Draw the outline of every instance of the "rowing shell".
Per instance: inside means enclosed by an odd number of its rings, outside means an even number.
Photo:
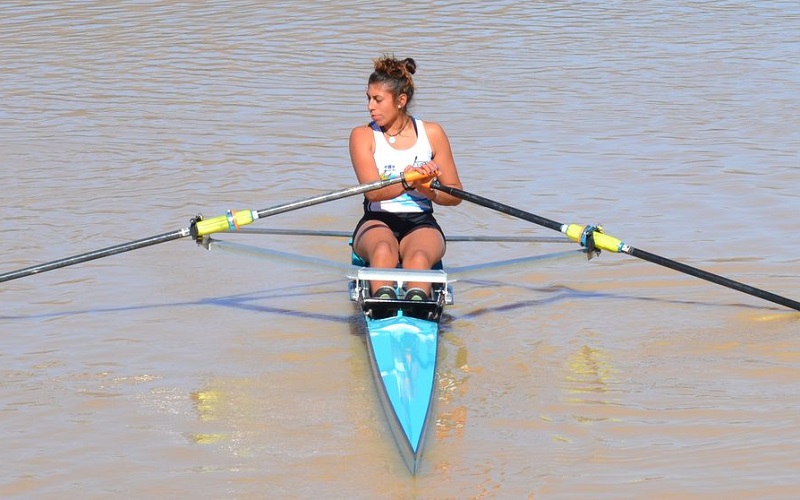
[[[390,429],[405,462],[412,474],[416,473],[420,460],[427,427],[431,416],[435,392],[439,322],[444,306],[453,303],[452,292],[445,272],[440,270],[422,271],[397,269],[360,268],[355,276],[350,276],[350,297],[360,310],[359,316],[368,349],[371,370]],[[403,299],[402,285],[409,282],[432,282],[431,299],[424,301]],[[400,299],[381,299],[369,297],[369,280],[395,282]]]

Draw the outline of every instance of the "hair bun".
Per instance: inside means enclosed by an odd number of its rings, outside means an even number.
[[[413,75],[416,71],[417,66],[415,60],[412,58],[405,58],[402,62],[409,74]]]

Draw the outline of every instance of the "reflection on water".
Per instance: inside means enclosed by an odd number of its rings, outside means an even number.
[[[611,389],[613,369],[605,353],[600,350],[586,346],[582,346],[568,359],[568,373],[566,377],[566,388],[571,397],[567,398],[566,402],[573,403],[607,404],[610,402],[604,399]]]
[[[361,2],[5,2],[0,14],[3,78],[0,113],[2,272],[180,228],[199,211],[211,216],[232,209],[266,207],[353,185],[346,143],[350,128],[368,120],[362,92],[374,58],[386,51],[418,59],[415,115],[445,125],[467,190],[564,222],[603,224],[607,232],[638,247],[796,299],[798,259],[791,224],[800,204],[798,104],[797,37],[800,9],[796,2],[555,2],[425,3],[401,11]],[[715,496],[788,498],[797,494],[800,450],[797,314],[633,258],[605,253],[590,262],[546,262],[456,283],[458,303],[449,308],[439,363],[439,413],[422,472],[411,481],[390,439],[369,376],[363,339],[350,334],[351,311],[341,273],[202,250],[177,241],[2,284],[0,411],[5,473],[0,495],[58,498],[78,492],[109,496],[316,497],[335,491],[348,498]],[[544,234],[540,228],[466,204],[436,211],[449,234]],[[275,227],[350,230],[360,211],[359,199],[347,199],[273,218]],[[558,251],[539,244],[449,243],[449,265],[467,266]],[[350,256],[347,244],[274,235],[246,242],[342,263]]]
[[[435,435],[436,440],[440,441],[450,438],[462,439],[464,435],[468,412],[466,406],[453,404],[466,394],[467,390],[466,386],[471,369],[467,361],[467,347],[458,341],[457,337],[447,334],[447,340],[456,348],[456,353],[453,359],[454,364],[445,364],[438,369],[438,406]],[[445,351],[444,346],[440,350]],[[446,359],[450,360],[449,355]]]
[[[202,390],[191,393],[191,398],[194,403],[199,419],[203,422],[215,422],[220,420],[220,406],[224,403],[225,395],[218,391],[210,390]],[[231,438],[223,433],[214,433],[204,432],[202,433],[196,433],[191,435],[191,440],[197,444],[216,444]]]

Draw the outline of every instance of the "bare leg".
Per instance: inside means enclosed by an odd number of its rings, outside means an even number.
[[[400,259],[404,268],[408,269],[429,270],[438,262],[442,259],[445,251],[445,242],[440,232],[432,227],[421,227],[414,230],[405,236],[400,243],[399,248]],[[424,282],[413,282],[406,284],[407,288],[419,288],[423,290],[430,296],[431,290],[431,284]]]
[[[370,267],[383,268],[396,268],[399,262],[399,245],[393,233],[384,222],[372,220],[364,223],[354,237],[353,248],[356,254],[366,261]],[[383,281],[371,281],[369,290],[373,293],[382,286],[388,286],[395,287],[394,283]]]

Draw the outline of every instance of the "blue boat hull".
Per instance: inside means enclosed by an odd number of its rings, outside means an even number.
[[[439,322],[445,304],[453,304],[452,291],[442,270],[416,270],[360,268],[350,283],[350,296],[360,309],[359,316],[368,349],[370,364],[379,396],[391,430],[403,458],[412,474],[417,473],[427,428],[432,417],[436,382]],[[430,300],[406,300],[403,284],[417,281],[430,282],[432,294]],[[384,299],[371,297],[369,291],[370,280],[395,282],[398,299]]]
[[[436,363],[438,347],[438,322],[400,314],[380,319],[366,318],[366,338],[371,368],[378,387],[378,391],[390,428],[403,458],[412,474],[416,473],[428,424],[432,414],[436,377]]]

